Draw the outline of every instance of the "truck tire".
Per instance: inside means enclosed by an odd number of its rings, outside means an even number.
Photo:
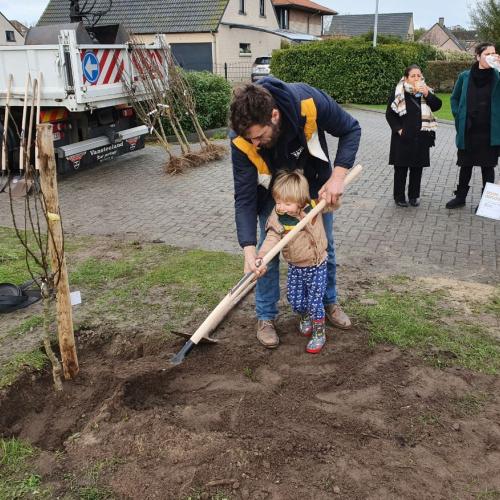
[[[18,172],[19,168],[18,164],[19,160],[19,141],[11,127],[9,127],[7,138],[7,162],[8,160],[7,169],[12,173]],[[4,137],[3,123],[0,123],[0,165],[1,165],[2,158],[1,153]],[[0,166],[1,169],[3,169],[3,166]]]

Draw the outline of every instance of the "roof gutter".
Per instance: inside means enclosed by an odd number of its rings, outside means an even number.
[[[293,41],[297,41],[297,37],[292,35],[292,31],[289,36],[286,31],[278,31],[265,28],[252,26],[233,23],[224,23],[224,22],[220,24],[227,26],[231,29],[244,29],[256,31],[263,32],[286,38]],[[294,32],[295,35],[304,35],[309,37],[313,37],[317,40],[321,39],[315,35],[304,33],[298,33]],[[309,41],[307,38],[303,40]]]

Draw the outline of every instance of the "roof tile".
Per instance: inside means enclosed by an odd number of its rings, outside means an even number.
[[[162,0],[158,2],[143,0],[114,0],[110,11],[100,19],[99,24],[108,24],[121,23],[127,29],[133,33],[139,34],[152,33],[199,32],[216,31],[229,0]],[[69,1],[65,0],[50,0],[38,23],[41,26],[50,24],[65,23],[70,21]],[[103,4],[108,2],[98,2],[98,7]]]
[[[337,35],[356,36],[365,34],[374,30],[375,14],[362,14],[360,15],[341,15],[333,16],[329,27],[325,32],[326,35]],[[378,15],[378,34],[391,35],[397,36],[403,39],[407,39],[413,14],[414,13],[386,13]]]

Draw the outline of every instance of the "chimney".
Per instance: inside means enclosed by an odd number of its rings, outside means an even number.
[[[444,17],[439,17],[439,25],[442,27],[444,27]]]

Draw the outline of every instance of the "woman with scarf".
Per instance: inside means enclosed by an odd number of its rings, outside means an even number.
[[[457,154],[457,164],[460,168],[458,185],[454,193],[455,197],[446,204],[446,208],[452,209],[464,206],[469,189],[469,184],[474,166],[481,166],[483,190],[487,181],[493,183],[495,178],[494,168],[497,164],[500,151],[500,82],[499,71],[492,66],[500,67],[500,57],[496,53],[493,44],[486,42],[479,45],[475,48],[476,60],[471,69],[460,74],[450,99],[452,112],[455,119]]]
[[[420,203],[420,190],[423,168],[430,165],[429,147],[434,146],[437,123],[432,113],[440,109],[442,104],[440,99],[434,95],[430,88],[425,84],[420,67],[416,65],[412,65],[405,69],[404,76],[397,85],[389,100],[386,112],[386,118],[392,130],[389,164],[394,166],[394,202],[401,207],[408,207],[405,193],[406,181],[409,172],[408,198],[410,205],[417,207]]]

